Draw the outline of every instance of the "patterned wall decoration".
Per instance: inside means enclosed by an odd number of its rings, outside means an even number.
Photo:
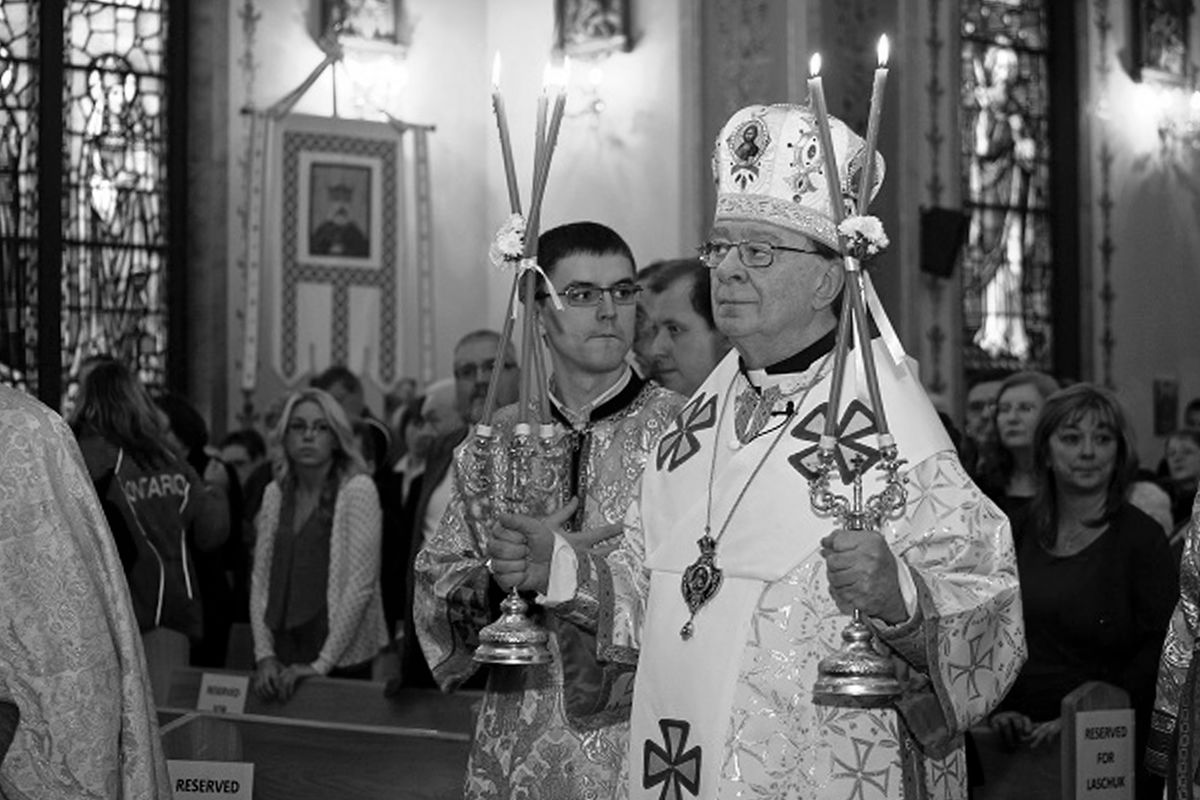
[[[238,222],[234,235],[240,238],[239,246],[234,246],[236,279],[240,286],[239,296],[247,298],[247,303],[257,302],[258,292],[257,280],[252,280],[248,259],[252,252],[244,244],[261,238],[261,214],[252,216],[254,186],[261,192],[263,184],[262,166],[265,162],[265,153],[255,153],[255,148],[264,146],[265,137],[256,134],[255,127],[264,123],[260,116],[242,113],[239,123],[241,140],[246,144],[238,156],[236,174],[241,178],[235,212]],[[244,0],[237,13],[242,29],[242,50],[237,61],[249,106],[254,104],[259,63],[254,56],[258,27],[262,14],[253,0]],[[247,383],[244,377],[241,383],[242,402],[237,416],[240,426],[251,427],[257,422],[254,400],[254,381]],[[235,309],[235,318],[239,335],[234,340],[257,339],[257,332],[248,328],[248,319],[257,320],[257,314],[249,314],[245,307]],[[243,347],[233,357],[234,369],[243,376],[255,369],[257,364],[247,364],[247,348]]]
[[[831,112],[844,121],[853,129],[862,132],[866,130],[869,105],[864,99],[870,96],[873,73],[876,66],[874,56],[874,32],[883,30],[878,0],[840,0],[835,4],[829,40],[831,53],[837,58],[842,89],[837,93]]]
[[[713,37],[718,50],[715,55],[719,68],[720,101],[719,116],[724,120],[737,110],[753,102],[762,102],[762,87],[771,85],[774,62],[769,44],[772,0],[722,0],[714,4],[715,30],[735,32],[731,35]]]
[[[1095,127],[1098,142],[1098,159],[1100,171],[1100,183],[1097,201],[1100,213],[1100,231],[1098,249],[1101,275],[1099,293],[1101,305],[1101,370],[1100,379],[1105,387],[1114,388],[1112,364],[1116,340],[1113,328],[1113,311],[1115,292],[1112,282],[1112,264],[1116,248],[1112,233],[1112,217],[1114,202],[1111,186],[1111,176],[1114,154],[1108,135],[1107,126],[1099,118]],[[1093,8],[1098,50],[1096,69],[1098,80],[1098,97],[1106,98],[1113,69],[1113,61],[1109,45],[1112,26],[1108,0],[1094,0]]]
[[[925,86],[928,109],[928,124],[924,136],[930,155],[927,181],[925,187],[928,206],[934,208],[941,206],[944,185],[941,175],[941,150],[944,139],[941,123],[946,92],[942,80],[943,69],[942,52],[945,43],[942,35],[941,0],[928,0],[928,27],[925,39],[929,76]],[[944,345],[947,339],[946,332],[940,323],[944,310],[944,299],[946,291],[943,280],[934,276],[925,276],[925,283],[929,291],[930,313],[928,317],[931,321],[925,333],[929,353],[927,382],[931,393],[940,395],[948,389],[944,376]]]

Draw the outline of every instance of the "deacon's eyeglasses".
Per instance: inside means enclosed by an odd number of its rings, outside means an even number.
[[[636,283],[625,281],[605,287],[584,283],[572,284],[558,292],[559,297],[563,299],[567,305],[575,307],[593,307],[598,305],[605,294],[609,295],[614,303],[618,305],[630,305],[635,303],[638,295],[642,291],[642,287]],[[549,298],[549,292],[537,292],[536,298],[541,299]]]
[[[496,359],[487,359],[479,362],[460,362],[454,365],[453,374],[456,379],[466,381],[473,381],[482,376],[491,376],[497,365]],[[508,370],[515,369],[518,365],[514,362],[506,361],[501,364],[502,369]]]
[[[746,267],[764,268],[772,265],[777,250],[810,254],[818,252],[815,248],[799,248],[766,242],[742,240],[737,242],[715,241],[705,242],[697,248],[700,259],[709,269],[715,269],[723,262],[731,249],[737,248],[740,260]]]
[[[302,437],[310,433],[314,436],[329,435],[332,431],[331,425],[324,420],[316,420],[309,422],[298,419],[293,419],[288,424],[286,430],[288,434],[294,435]]]

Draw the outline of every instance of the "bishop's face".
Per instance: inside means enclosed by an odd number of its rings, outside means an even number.
[[[710,244],[734,244],[718,263],[709,262],[712,270],[712,299],[716,327],[728,337],[751,367],[763,367],[792,355],[818,339],[833,326],[830,305],[841,286],[841,266],[818,253],[814,242],[803,235],[768,223],[717,220],[709,237]],[[748,266],[737,243],[753,246],[770,244],[774,253],[768,266]]]

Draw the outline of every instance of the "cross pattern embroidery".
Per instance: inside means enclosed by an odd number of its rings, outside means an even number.
[[[868,438],[876,435],[878,430],[874,413],[863,403],[855,398],[847,407],[836,429],[837,445],[834,450],[835,462],[842,481],[848,484],[853,481],[854,472],[851,466],[856,456],[862,459],[859,469],[864,473],[880,460],[880,452],[868,443]],[[824,431],[827,402],[816,407],[798,423],[790,434],[796,439],[810,444],[789,456],[788,461],[805,479],[812,480],[819,476],[817,472],[819,442]]]
[[[700,431],[713,427],[716,421],[716,395],[708,396],[702,393],[679,412],[674,421],[672,427],[660,440],[656,459],[657,469],[662,472],[665,464],[668,472],[673,471],[699,452],[702,447],[696,435]]]
[[[643,788],[650,789],[662,783],[659,800],[683,800],[683,789],[694,797],[699,795],[701,761],[701,747],[697,746],[685,751],[691,724],[685,721],[669,719],[660,719],[659,724],[665,747],[649,739],[645,740],[643,751]]]

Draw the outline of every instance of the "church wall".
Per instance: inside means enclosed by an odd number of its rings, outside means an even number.
[[[1089,162],[1083,170],[1089,181],[1085,241],[1090,238],[1090,250],[1084,254],[1084,270],[1090,273],[1091,286],[1085,286],[1080,303],[1089,305],[1093,322],[1088,348],[1093,373],[1082,377],[1113,384],[1135,425],[1143,465],[1153,468],[1163,453],[1163,439],[1153,435],[1153,382],[1157,377],[1178,380],[1180,411],[1189,399],[1200,396],[1200,210],[1200,151],[1159,140],[1156,91],[1131,77],[1131,4],[1108,1],[1089,3],[1089,94],[1081,105],[1082,125],[1090,131]],[[1200,61],[1195,48],[1200,41],[1200,18],[1193,14],[1190,36],[1193,62]]]
[[[437,126],[429,139],[432,186],[434,335],[433,378],[448,375],[454,343],[461,334],[485,325],[499,329],[512,279],[490,266],[485,255],[492,236],[508,213],[507,193],[489,97],[492,56],[498,49],[504,58],[502,78],[523,200],[528,204],[535,104],[553,35],[553,4],[539,0],[408,0],[405,4],[414,26],[412,44],[395,80],[380,81],[377,90],[391,114],[406,121]],[[634,3],[634,50],[603,60],[602,114],[586,113],[582,97],[588,84],[588,68],[577,66],[547,190],[543,227],[585,217],[612,225],[628,239],[639,263],[687,254],[695,247],[695,202],[680,192],[697,180],[683,174],[696,160],[680,148],[693,134],[682,127],[680,18],[688,16],[683,0]],[[292,90],[323,58],[310,33],[317,3],[306,0],[232,0],[229,7],[228,255],[227,321],[228,427],[234,427],[244,399],[239,386],[246,305],[245,226],[248,164],[249,118],[239,112],[246,106],[267,107]],[[258,381],[254,396],[256,414],[287,388],[271,367],[266,332],[260,332]],[[333,112],[333,84],[327,71],[295,106],[294,113],[327,116]],[[360,115],[341,87],[338,110],[343,117]],[[368,404],[381,411],[380,387],[368,386]]]

